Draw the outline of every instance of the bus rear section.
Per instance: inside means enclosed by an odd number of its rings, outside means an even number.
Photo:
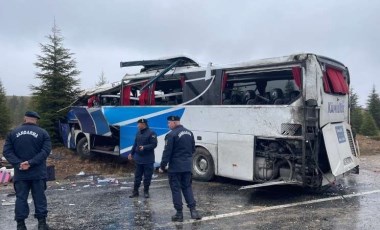
[[[207,105],[201,106],[199,100],[196,106],[188,106],[185,111],[183,119],[185,124],[194,131],[197,139],[198,148],[194,158],[193,173],[196,178],[206,181],[212,179],[214,175],[248,181],[258,182],[253,187],[265,186],[279,184],[296,184],[309,187],[320,187],[334,182],[337,178],[347,173],[358,171],[358,151],[349,123],[348,93],[349,81],[349,76],[347,68],[335,60],[311,54],[301,54],[282,58],[268,59],[252,63],[246,63],[222,69],[219,77],[221,82],[220,106]]]

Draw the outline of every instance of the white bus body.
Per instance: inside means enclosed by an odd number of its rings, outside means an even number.
[[[196,179],[207,181],[215,176],[219,176],[260,183],[258,186],[277,184],[297,184],[310,187],[319,187],[333,182],[335,178],[358,167],[358,152],[349,123],[349,94],[348,90],[350,78],[347,68],[339,62],[328,58],[312,54],[297,54],[284,57],[241,63],[237,65],[200,67],[196,62],[186,57],[178,57],[146,61],[124,62],[120,66],[144,65],[140,73],[125,76],[120,86],[113,91],[120,98],[120,106],[83,106],[73,107],[71,121],[67,129],[71,130],[67,145],[80,151],[109,153],[124,156],[130,152],[137,129],[136,121],[141,118],[147,118],[151,128],[157,132],[159,144],[155,152],[157,164],[161,161],[165,135],[169,132],[165,118],[170,115],[177,115],[181,117],[181,123],[194,132],[197,149],[193,158],[193,174]]]

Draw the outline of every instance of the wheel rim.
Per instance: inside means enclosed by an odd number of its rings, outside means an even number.
[[[209,163],[206,158],[205,158],[201,156],[200,156],[196,159],[195,160],[195,170],[197,174],[203,175],[207,173],[209,167]]]
[[[84,155],[89,155],[90,153],[89,147],[88,146],[88,142],[86,142],[83,144],[82,151]]]

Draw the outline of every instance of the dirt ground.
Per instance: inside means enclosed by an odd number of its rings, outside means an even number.
[[[83,159],[74,152],[63,147],[53,148],[53,152],[48,159],[48,165],[55,165],[55,175],[57,180],[64,180],[74,176],[83,171],[86,175],[93,174],[98,174],[106,176],[111,175],[115,177],[119,177],[124,176],[129,173],[133,172],[134,168],[133,163],[129,162],[120,162],[119,158],[103,154],[99,154],[93,160]],[[358,135],[357,140],[359,143],[360,151],[362,156],[380,154],[380,141],[374,140],[368,137]],[[4,140],[0,140],[0,151],[2,156]]]
[[[55,174],[56,180],[62,180],[69,179],[74,176],[82,172],[88,175],[100,175],[107,176],[112,175],[113,177],[117,177],[124,176],[128,173],[133,172],[134,168],[133,163],[129,162],[121,162],[118,157],[102,154],[97,155],[91,160],[87,159],[83,159],[73,151],[63,147],[59,147],[57,148],[53,148],[52,153],[49,157],[47,161],[47,165],[55,165]],[[0,140],[0,157],[2,155],[4,140]]]
[[[364,136],[360,135],[357,135],[356,138],[359,144],[359,148],[361,153],[361,155],[373,155],[380,154],[380,141],[372,139],[369,137]]]

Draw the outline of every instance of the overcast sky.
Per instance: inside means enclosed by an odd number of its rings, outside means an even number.
[[[257,59],[281,56],[302,52],[316,53],[336,59],[348,66],[352,78],[351,86],[359,96],[360,104],[364,105],[373,86],[380,92],[380,76],[378,72],[380,61],[380,1],[365,0],[359,1],[355,0],[323,0],[315,1],[293,0],[137,0],[24,0],[0,0],[0,79],[8,95],[22,96],[32,94],[28,86],[40,84],[35,77],[37,70],[34,65],[37,54],[41,54],[40,43],[47,44],[47,38],[55,21],[64,39],[64,47],[75,53],[74,57],[77,62],[77,68],[81,71],[80,80],[82,89],[94,87],[102,72],[109,82],[118,82],[128,70],[119,66],[120,61],[129,61],[185,54],[202,63],[228,64]]]

